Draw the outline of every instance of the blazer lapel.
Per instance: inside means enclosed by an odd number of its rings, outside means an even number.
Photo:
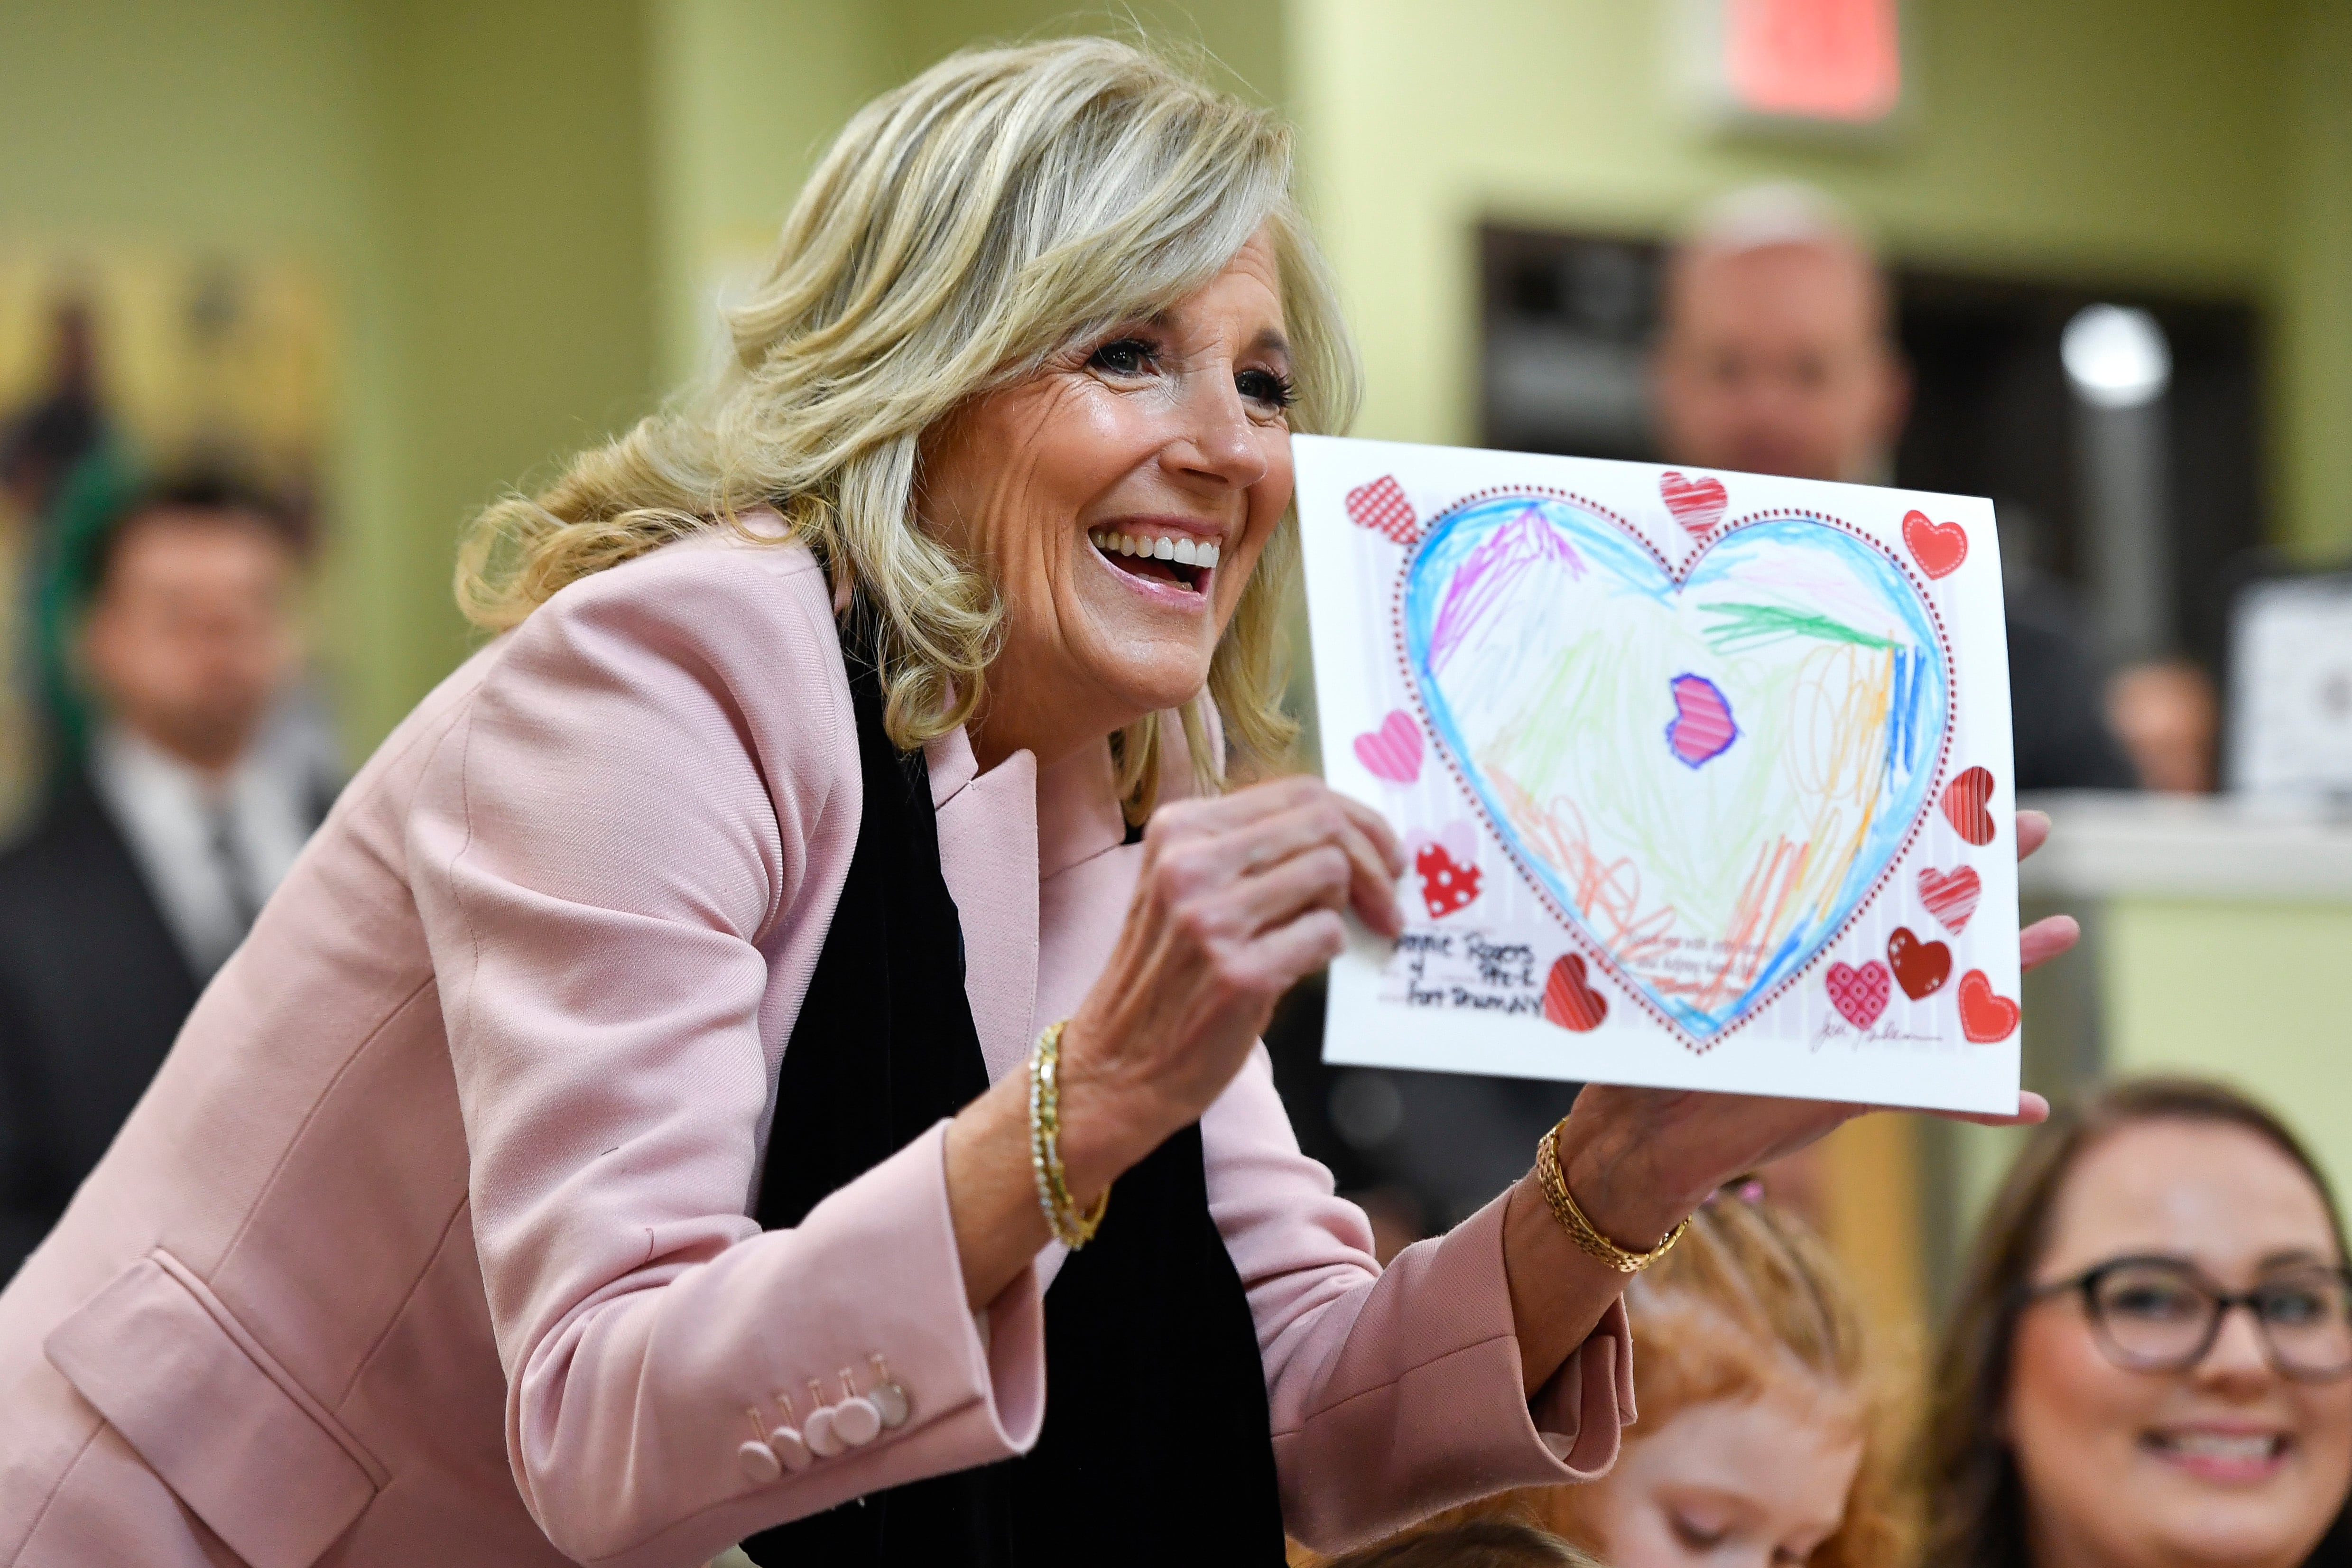
[[[1038,969],[1038,826],[1036,773],[1033,754],[1022,751],[979,776],[966,734],[961,728],[927,749],[943,876],[956,904],[964,941],[966,993],[992,1082],[1026,1059]]]

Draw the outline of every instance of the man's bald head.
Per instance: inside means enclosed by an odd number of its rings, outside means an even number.
[[[1652,384],[1658,432],[1665,460],[1688,466],[1853,481],[1883,479],[1885,463],[1908,406],[1908,381],[1893,342],[1887,285],[1865,243],[1825,199],[1792,187],[1767,187],[1736,195],[1710,209],[1669,258]]]

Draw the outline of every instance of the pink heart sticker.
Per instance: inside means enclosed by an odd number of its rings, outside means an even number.
[[[1832,1005],[1843,1016],[1857,1029],[1867,1029],[1883,1013],[1890,998],[1891,973],[1885,964],[1874,959],[1857,968],[1835,962],[1827,970],[1824,984]]]
[[[1409,784],[1416,780],[1422,766],[1424,742],[1421,731],[1409,714],[1400,709],[1389,712],[1377,731],[1356,736],[1353,744],[1357,756],[1368,771],[1387,782]]]

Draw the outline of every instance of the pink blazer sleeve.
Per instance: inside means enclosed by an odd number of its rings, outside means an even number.
[[[429,941],[468,1141],[472,1219],[492,1323],[507,1374],[508,1451],[523,1500],[556,1547],[588,1563],[700,1561],[749,1533],[882,1487],[1003,1458],[1033,1443],[1044,1408],[1041,1322],[1034,1276],[1014,1285],[981,1324],[965,1307],[936,1130],[824,1202],[795,1229],[763,1234],[747,1215],[778,1059],[831,914],[858,810],[855,745],[823,582],[803,552],[692,543],[569,588],[514,632],[464,720],[442,742],[411,816],[411,876]],[[746,1479],[736,1448],[779,1415],[772,1395],[790,1394],[805,1415],[813,1376],[836,1399],[838,1368],[870,1383],[876,1352],[914,1395],[913,1421],[879,1441],[765,1487]]]
[[[1327,1170],[1300,1153],[1262,1046],[1202,1121],[1212,1210],[1248,1291],[1265,1364],[1286,1525],[1293,1535],[1321,1551],[1340,1551],[1442,1509],[1509,1488],[1590,1479],[1614,1462],[1622,1426],[1634,1417],[1630,1331],[1621,1301],[1532,1401],[1526,1398],[1503,1266],[1501,1196],[1446,1236],[1415,1244],[1378,1271],[1363,1212],[1336,1196]]]

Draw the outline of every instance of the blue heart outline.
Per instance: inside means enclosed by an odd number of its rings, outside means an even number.
[[[1925,589],[1885,547],[1836,518],[1812,512],[1776,511],[1742,518],[1713,532],[1679,574],[1635,529],[1594,502],[1568,493],[1520,488],[1479,492],[1434,517],[1405,558],[1396,588],[1395,626],[1400,658],[1441,756],[1526,880],[1574,938],[1636,1001],[1696,1050],[1704,1051],[1745,1023],[1818,961],[1885,885],[1926,819],[1948,758],[1952,702],[1948,642]],[[1494,799],[1429,662],[1433,634],[1446,587],[1477,545],[1532,507],[1576,549],[1608,567],[1619,590],[1641,593],[1663,605],[1727,576],[1758,547],[1794,542],[1829,549],[1843,565],[1874,588],[1914,636],[1909,660],[1897,651],[1896,721],[1889,724],[1884,770],[1903,780],[1870,829],[1826,912],[1794,927],[1744,991],[1713,1014],[1661,995],[1629,972],[1579,916],[1574,900],[1548,858],[1532,851]]]

